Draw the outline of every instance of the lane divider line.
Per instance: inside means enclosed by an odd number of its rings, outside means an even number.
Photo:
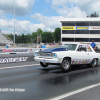
[[[98,84],[91,85],[77,90],[64,94],[54,98],[48,100],[60,100],[68,97],[82,92],[93,88],[99,86],[100,86],[100,83],[96,83]]]
[[[0,68],[1,69],[5,69],[18,68],[31,66],[41,65],[39,64],[33,64],[31,65],[26,65],[16,66],[8,67],[4,67]]]

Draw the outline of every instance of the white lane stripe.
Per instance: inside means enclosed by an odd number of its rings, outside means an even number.
[[[95,87],[100,86],[100,83],[96,83],[98,84],[91,85],[77,90],[67,93],[57,97],[50,99],[51,100],[58,100],[63,99],[76,94],[90,89]]]
[[[4,67],[0,68],[1,69],[5,69],[18,68],[31,66],[41,65],[39,64],[31,64],[33,65],[28,65],[16,66],[8,67]]]

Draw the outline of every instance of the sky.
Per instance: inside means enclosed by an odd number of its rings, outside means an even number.
[[[100,0],[65,0],[0,0],[0,28],[3,33],[7,34],[14,33],[14,18],[15,20],[15,34],[19,34],[17,35],[24,34],[28,34],[28,33],[32,34],[32,32],[36,32],[38,28],[40,28],[44,31],[49,31],[53,32],[57,27],[61,27],[61,25],[60,20],[64,18],[84,18],[88,15],[90,15],[95,12],[99,14],[100,17]],[[15,8],[15,19],[14,16],[14,6]]]

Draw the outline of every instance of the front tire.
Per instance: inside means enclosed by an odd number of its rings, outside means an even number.
[[[47,67],[48,65],[48,64],[41,62],[40,61],[40,65],[43,67]]]
[[[64,72],[69,70],[71,65],[71,62],[69,58],[64,58],[60,67],[61,67],[62,71],[64,71]]]
[[[87,65],[92,68],[99,66],[98,65],[98,60],[96,58],[92,60],[91,64]]]

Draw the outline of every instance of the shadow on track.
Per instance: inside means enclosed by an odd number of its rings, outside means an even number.
[[[58,66],[52,65],[53,66],[49,65],[51,66],[46,67],[48,68],[44,68],[38,69],[42,71],[41,74],[48,73],[56,73],[57,74],[66,73],[75,72],[82,71],[86,70],[84,71],[89,70],[93,70],[97,68],[98,67],[94,68],[90,68],[86,66],[88,65],[75,65],[71,66],[71,70],[67,71],[68,72],[63,72],[60,67],[58,64]]]

